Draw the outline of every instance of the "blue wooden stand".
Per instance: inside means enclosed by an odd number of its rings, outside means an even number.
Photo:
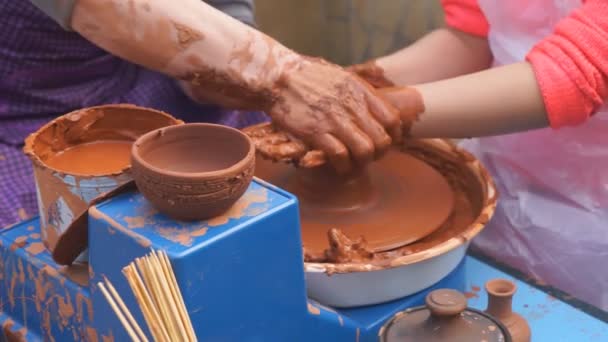
[[[307,299],[303,266],[297,202],[295,197],[266,183],[255,180],[237,208],[224,220],[190,223],[175,222],[155,212],[138,192],[123,194],[90,210],[88,284],[77,284],[70,275],[70,269],[56,265],[47,252],[40,249],[39,225],[35,219],[0,231],[0,321],[7,331],[26,336],[28,340],[69,341],[129,341],[128,337],[96,285],[104,276],[111,280],[141,325],[145,324],[131,291],[121,271],[124,266],[153,249],[164,249],[169,255],[199,340],[204,341],[376,341],[379,328],[395,313],[409,307],[421,305],[429,289],[400,300],[375,306],[344,310],[333,310]],[[582,337],[594,336],[593,340],[608,340],[608,329],[604,322],[547,295],[519,281],[519,291],[515,299],[515,309],[529,317],[536,341],[580,341]],[[489,278],[510,276],[474,258],[468,257],[457,269],[432,288],[451,288],[463,291],[482,286]],[[470,305],[482,309],[485,305],[485,294],[481,291],[478,298],[471,298]],[[549,306],[539,314],[534,311],[540,304]],[[0,332],[0,341],[6,338]]]

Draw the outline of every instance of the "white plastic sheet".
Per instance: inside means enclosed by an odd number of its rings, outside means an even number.
[[[500,261],[603,309],[608,311],[608,113],[600,113],[586,125],[556,131],[549,129],[501,137],[477,139],[461,142],[462,146],[477,155],[493,176],[500,192],[499,203],[495,216],[486,229],[473,240],[473,248]]]

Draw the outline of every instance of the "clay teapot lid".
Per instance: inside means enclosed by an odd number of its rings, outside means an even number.
[[[398,313],[382,327],[379,334],[381,342],[388,342],[427,341],[431,342],[448,341],[454,342],[477,341],[498,341],[511,342],[511,337],[506,328],[496,319],[478,310],[467,308],[467,301],[464,295],[457,291],[449,289],[434,290],[426,296],[426,306],[409,309]]]

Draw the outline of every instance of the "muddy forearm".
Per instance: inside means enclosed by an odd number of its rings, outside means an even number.
[[[428,34],[413,44],[393,54],[377,59],[376,63],[383,69],[386,77],[395,84],[401,86],[430,82],[475,72],[488,68],[492,60],[491,53],[486,39],[478,37],[455,30],[442,27]]]
[[[75,30],[94,43],[114,54],[135,63],[208,88],[217,93],[227,94],[238,93],[242,99],[261,109],[271,100],[273,86],[286,68],[298,63],[300,59],[298,55],[260,32],[228,16],[199,0],[181,0],[178,7],[173,1],[161,0],[132,1],[122,0],[101,1],[97,0],[79,0],[75,5],[71,25]]]
[[[415,87],[422,95],[425,111],[412,126],[411,135],[418,138],[466,138],[506,134],[540,128],[548,126],[548,121],[542,97],[532,67],[527,63],[523,62],[437,82],[424,84]]]

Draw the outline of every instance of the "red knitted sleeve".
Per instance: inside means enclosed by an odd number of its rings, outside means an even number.
[[[558,23],[553,34],[540,42],[528,53],[527,59],[532,65],[539,84],[551,126],[555,128],[582,123],[598,110],[603,103],[608,99],[608,0],[588,0],[585,4]]]

